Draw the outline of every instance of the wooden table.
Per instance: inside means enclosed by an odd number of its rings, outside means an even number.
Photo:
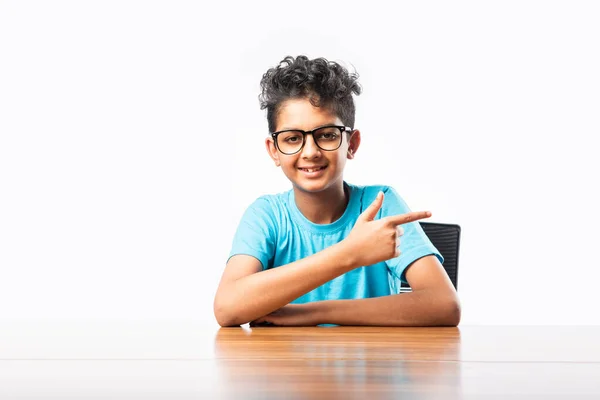
[[[0,324],[0,399],[88,399],[292,399],[459,399],[504,398],[600,399],[600,327],[462,326],[458,328],[377,328],[373,327],[253,328],[215,328],[193,322],[114,322],[91,321],[87,323]]]
[[[472,398],[579,398],[600,399],[600,327],[471,327],[449,328],[392,328],[334,327],[330,328],[253,328],[251,332],[240,328],[224,328],[218,331],[215,341],[215,355],[219,371],[221,394],[231,398],[241,397],[254,399],[276,398],[299,399],[392,399],[409,398],[453,399]]]

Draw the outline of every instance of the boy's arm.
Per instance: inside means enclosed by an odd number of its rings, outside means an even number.
[[[413,292],[367,299],[326,301],[317,306],[321,318],[328,323],[343,325],[411,326],[456,326],[460,323],[461,313],[460,303],[455,289],[439,261],[434,255],[417,259],[405,273]]]
[[[295,299],[357,266],[346,247],[346,243],[343,241],[339,243],[310,256],[280,267],[261,271],[261,264],[255,257],[244,255],[235,255],[228,262],[215,297],[214,306],[214,312],[218,323],[222,326],[233,326],[247,323],[286,305]]]
[[[415,261],[406,272],[407,279],[413,291],[409,293],[354,300],[334,300],[322,301],[298,305],[288,305],[267,316],[257,319],[257,323],[267,322],[277,325],[312,325],[323,324],[393,326],[455,326],[459,324],[461,315],[460,305],[455,289],[436,256],[426,256]]]

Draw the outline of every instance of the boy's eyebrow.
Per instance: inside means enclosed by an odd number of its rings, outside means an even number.
[[[337,123],[333,122],[329,123],[322,124],[313,128],[314,129],[307,130],[309,131],[321,128],[321,127],[330,126],[339,126]],[[278,130],[279,131],[290,130],[294,130],[305,131],[301,129],[296,127],[284,127]]]

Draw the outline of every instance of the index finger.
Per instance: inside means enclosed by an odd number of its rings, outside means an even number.
[[[432,213],[428,211],[417,211],[415,212],[410,212],[405,214],[389,216],[386,218],[395,225],[400,225],[431,217]]]

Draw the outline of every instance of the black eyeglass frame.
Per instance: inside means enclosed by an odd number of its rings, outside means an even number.
[[[343,135],[344,132],[352,132],[355,130],[347,126],[337,125],[326,125],[314,129],[310,131],[306,131],[299,129],[289,129],[270,133],[271,137],[272,136],[275,146],[280,153],[287,155],[292,155],[297,153],[302,150],[306,143],[306,134],[312,134],[316,146],[320,149],[324,151],[336,151],[341,145],[343,141],[343,136],[338,145],[335,149],[326,149],[322,148],[314,138],[314,133],[320,129],[329,128],[336,128],[340,130],[340,135]],[[303,140],[302,144],[298,150],[292,153],[286,153],[282,151],[279,147],[277,139],[278,135],[286,132],[301,132],[303,135]]]

